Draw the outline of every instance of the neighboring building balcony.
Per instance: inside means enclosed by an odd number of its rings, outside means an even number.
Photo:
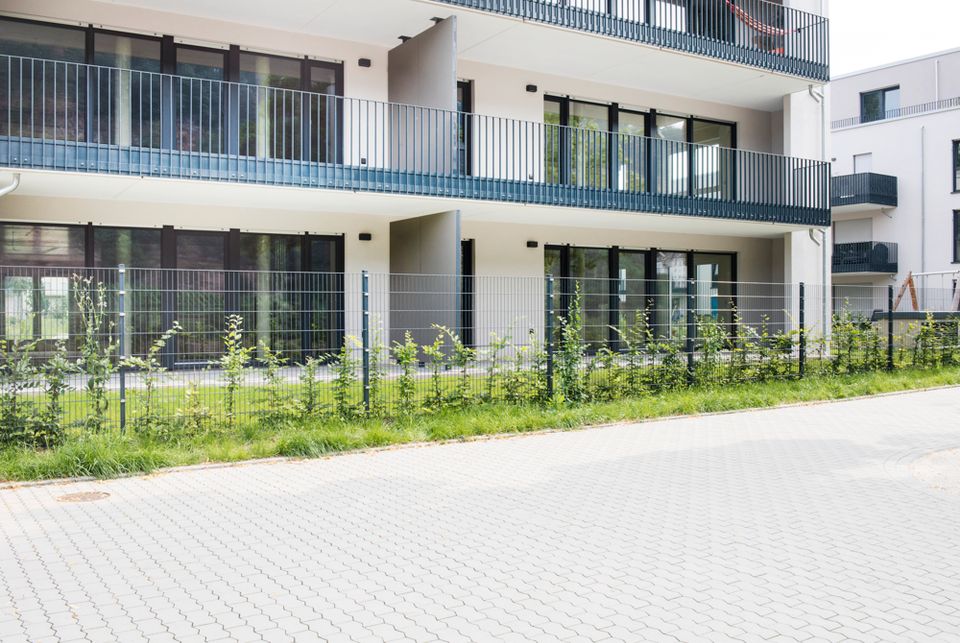
[[[835,244],[833,252],[833,270],[834,274],[866,273],[894,274],[898,273],[898,247],[896,243],[880,242],[859,242]]]
[[[823,16],[786,7],[779,3],[766,0],[433,0],[439,3],[500,14],[520,19],[661,47],[823,82],[829,81],[829,20]]]
[[[835,214],[886,208],[895,208],[898,204],[898,177],[872,173],[859,173],[848,175],[831,177],[831,205]]]
[[[805,226],[829,226],[829,164],[819,161],[630,135],[268,87],[0,55],[0,167],[368,192],[704,217]]]

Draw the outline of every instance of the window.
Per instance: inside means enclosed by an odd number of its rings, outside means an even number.
[[[471,116],[473,109],[473,86],[471,81],[458,81],[457,86],[458,137],[458,172],[463,175],[470,175],[472,163],[472,145]]]
[[[55,138],[75,141],[84,140],[86,135],[85,104],[86,68],[79,64],[85,62],[85,31],[79,28],[44,24],[10,19],[0,19],[0,54],[24,58],[9,60],[0,65],[0,86],[6,90],[0,94],[0,112],[14,117],[4,117],[0,123],[0,135]],[[19,87],[18,91],[5,91],[11,87]]]
[[[900,109],[900,89],[897,85],[896,87],[882,89],[861,93],[861,121],[866,123],[896,116],[895,112]]]
[[[586,187],[599,188],[608,188],[608,151],[610,124],[610,106],[574,100],[564,97],[547,96],[544,105],[546,167],[547,181],[553,183],[562,183]]]
[[[219,81],[225,80],[226,62],[226,51],[177,44],[175,50],[176,62],[175,66],[176,76],[171,79],[173,87],[173,112],[178,140],[174,142],[178,149],[193,152],[220,153],[225,139],[227,97]]]
[[[161,230],[155,229],[115,228],[97,227],[93,229],[94,241],[94,251],[93,266],[98,267],[106,267],[111,268],[123,264],[129,267],[146,268],[159,268],[161,264]]]
[[[159,39],[97,31],[94,35],[94,64],[99,66],[90,70],[93,91],[90,97],[93,114],[91,135],[94,142],[124,146],[159,147],[161,143],[161,103],[160,98],[161,45]]]
[[[733,169],[735,165],[735,159],[731,148],[735,147],[734,142],[734,127],[730,124],[691,118],[691,135],[693,146],[693,195],[699,197],[721,199],[730,199],[733,193]]]
[[[617,150],[619,165],[617,172],[617,188],[623,191],[640,192],[646,191],[646,132],[647,114],[630,110],[620,109],[618,116],[617,139],[618,143]]]
[[[57,340],[67,338],[69,329],[69,306],[72,296],[70,289],[71,273],[62,268],[82,268],[84,264],[84,228],[80,226],[68,226],[13,224],[0,224],[0,265],[14,267],[3,279],[4,337],[13,340]],[[52,268],[47,275],[35,270],[18,272],[15,267],[32,266]]]
[[[960,210],[958,210],[953,212],[953,243],[954,263],[960,263]]]
[[[246,52],[241,52],[239,59],[240,101],[240,154],[260,157],[331,162],[338,158],[341,145],[342,115],[338,100],[330,97],[342,94],[342,66],[338,64]]]
[[[960,192],[960,139],[952,142],[953,181],[953,192]]]

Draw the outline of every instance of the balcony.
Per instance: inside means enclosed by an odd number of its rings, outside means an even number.
[[[833,270],[835,274],[867,273],[894,274],[898,272],[898,247],[896,243],[878,242],[858,242],[852,243],[835,244],[833,254]]]
[[[898,177],[872,173],[860,173],[841,176],[831,177],[831,206],[835,214],[863,211],[885,208],[895,208],[898,204]]]
[[[395,194],[704,217],[805,226],[829,226],[829,164],[818,161],[554,125],[266,87],[0,55],[0,167],[45,170]]]
[[[829,21],[822,16],[790,8],[765,0],[433,0],[438,3],[503,15],[515,18],[707,57],[822,82],[829,81]]]

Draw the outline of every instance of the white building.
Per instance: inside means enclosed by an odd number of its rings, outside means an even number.
[[[247,0],[5,0],[0,12],[0,184],[21,183],[0,200],[0,265],[164,267],[470,275],[657,278],[669,292],[688,277],[716,281],[825,283],[830,219],[825,133],[828,29],[823,0],[279,0],[267,6]],[[477,292],[471,306],[483,307],[484,293]]]
[[[846,284],[885,286],[895,283],[898,291],[908,274],[942,273],[916,279],[917,288],[952,289],[960,266],[960,48],[834,78],[831,86],[833,117],[832,127],[834,240],[833,271],[838,294]],[[935,307],[945,302],[926,302]]]

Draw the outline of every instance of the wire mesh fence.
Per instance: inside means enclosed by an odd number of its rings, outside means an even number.
[[[960,363],[960,320],[956,284],[919,290],[915,300],[936,306],[916,309],[912,297],[896,297],[891,287],[841,286],[825,293],[822,286],[666,278],[654,280],[143,269],[37,268],[0,268],[2,329],[0,344],[0,443],[52,444],[72,433],[129,430],[156,434],[232,426],[246,422],[281,422],[319,418],[401,417],[487,402],[532,403],[612,400],[679,388],[801,378],[811,373],[838,374],[911,366],[931,368]]]

